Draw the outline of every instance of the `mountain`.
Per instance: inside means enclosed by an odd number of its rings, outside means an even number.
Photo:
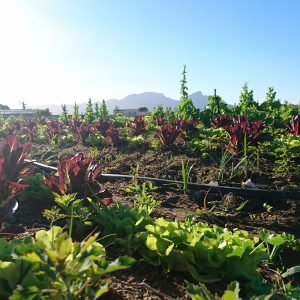
[[[192,99],[193,103],[195,107],[201,109],[199,110],[203,110],[207,104],[208,102],[208,96],[204,95],[203,95],[201,91],[199,91],[189,95],[189,98]]]
[[[167,97],[162,93],[148,92],[142,93],[129,95],[122,99],[112,99],[106,100],[106,104],[111,114],[116,106],[121,109],[128,108],[132,108],[147,107],[150,112],[154,106],[162,105],[165,107],[170,107],[174,110],[179,104],[179,100],[174,99]],[[203,109],[207,104],[208,96],[203,95],[201,91],[199,91],[194,93],[189,96],[193,101],[196,108]],[[49,108],[50,112],[55,115],[60,114],[62,110],[61,105],[56,105],[50,104],[48,105],[35,105],[31,108],[42,109]],[[86,102],[84,103],[78,103],[80,113],[85,112]],[[67,111],[71,114],[73,110],[73,104],[69,104],[71,105],[67,105]],[[102,101],[96,101],[100,106]]]

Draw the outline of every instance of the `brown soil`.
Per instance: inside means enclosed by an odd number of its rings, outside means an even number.
[[[192,215],[200,221],[214,224],[231,229],[237,228],[244,229],[252,233],[258,233],[260,229],[265,228],[278,233],[285,232],[293,234],[300,238],[299,228],[300,224],[300,208],[299,201],[286,199],[277,200],[273,199],[254,199],[238,197],[233,194],[214,194],[202,191],[184,193],[180,187],[173,186],[171,187],[161,187],[151,194],[156,198],[161,201],[161,205],[154,210],[152,215],[156,217],[163,217],[180,220]],[[152,151],[145,145],[137,151],[127,152],[125,147],[100,149],[98,159],[104,166],[104,173],[134,174],[165,179],[182,180],[181,169],[181,160],[189,161],[189,166],[193,165],[190,175],[190,182],[201,183],[208,183],[212,181],[219,181],[219,169],[217,165],[209,160],[185,155],[180,147],[167,151]],[[110,291],[103,299],[189,299],[186,290],[186,280],[192,280],[181,275],[150,266],[139,259],[131,269],[115,273],[111,276]],[[272,164],[263,163],[259,170],[251,169],[249,178],[260,188],[283,190],[300,190],[300,180],[296,177],[285,177],[274,173]],[[89,147],[75,146],[61,150],[49,147],[33,147],[30,153],[32,159],[55,166],[57,158],[64,155],[72,155],[78,152],[88,153]],[[124,190],[131,182],[123,180],[102,180],[101,184],[112,192],[114,201],[133,205],[133,200]],[[222,184],[240,187],[243,180],[247,179],[242,172],[238,172],[229,180],[229,174],[225,172]],[[37,207],[38,214],[34,216],[31,221],[38,227],[45,222],[40,216],[40,208]],[[238,206],[247,201],[242,209],[238,211]],[[114,256],[108,247],[107,251],[109,256]],[[269,207],[263,207],[265,202]],[[19,217],[18,222],[23,222]]]

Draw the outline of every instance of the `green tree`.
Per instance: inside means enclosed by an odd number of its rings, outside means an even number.
[[[51,115],[49,108],[45,108],[47,109],[38,109],[35,114],[35,115],[37,118],[46,117],[50,117]]]
[[[0,109],[7,110],[11,109],[8,107],[10,106],[0,104]]]
[[[90,97],[89,99],[86,107],[85,116],[84,114],[84,119],[89,122],[90,122],[94,121],[95,117],[93,107],[92,99]]]
[[[108,111],[105,100],[102,100],[102,103],[100,107],[99,112],[100,118],[102,118],[107,119],[109,115],[109,111]]]
[[[96,102],[94,106],[94,114],[96,119],[99,119],[100,117],[100,111],[98,103]]]
[[[79,117],[79,107],[75,101],[74,107],[73,105],[73,109],[72,118],[74,119],[78,119]]]

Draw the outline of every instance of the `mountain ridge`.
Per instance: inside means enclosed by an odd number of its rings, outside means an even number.
[[[141,92],[143,93],[132,94],[128,95],[122,99],[117,99],[113,98],[106,101],[107,107],[111,114],[114,108],[119,107],[117,108],[124,109],[126,108],[131,109],[142,107],[147,107],[150,112],[155,106],[162,105],[165,107],[169,107],[175,110],[179,104],[179,100],[170,98],[166,96],[162,93],[152,92]],[[189,95],[193,102],[196,108],[203,109],[207,105],[208,97],[209,96],[203,95],[201,91],[197,91]],[[41,109],[49,108],[50,112],[55,115],[60,114],[62,111],[61,105],[49,104],[44,105],[34,105],[30,108]],[[86,106],[87,102],[83,102],[81,103],[76,103],[79,107],[79,112],[84,113]],[[73,109],[73,104],[66,104],[67,110],[71,115]],[[93,101],[94,104],[97,103],[101,105],[102,100],[100,101]]]

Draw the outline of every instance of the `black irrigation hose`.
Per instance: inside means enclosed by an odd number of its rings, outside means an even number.
[[[300,191],[281,191],[261,189],[257,189],[241,188],[226,186],[214,186],[209,184],[187,183],[187,189],[197,191],[206,191],[214,193],[234,193],[235,195],[245,197],[262,198],[266,200],[271,198],[282,199],[287,199],[300,200]],[[105,174],[103,173],[97,178],[102,179],[106,178],[117,179],[128,179],[126,180],[136,179],[148,181],[152,181],[158,185],[183,185],[183,181],[180,181],[164,179],[141,176],[135,177],[131,175],[113,174]],[[24,160],[27,162],[32,162],[36,166],[47,171],[57,171],[57,168],[44,164],[29,160]]]

